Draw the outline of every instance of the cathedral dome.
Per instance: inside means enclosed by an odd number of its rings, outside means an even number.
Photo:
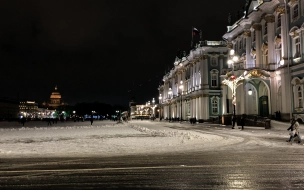
[[[56,85],[55,89],[54,93],[53,91],[50,97],[52,99],[61,99],[61,94],[57,91],[57,87]]]

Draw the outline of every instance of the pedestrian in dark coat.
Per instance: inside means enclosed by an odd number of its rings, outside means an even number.
[[[244,116],[241,116],[240,122],[241,126],[241,130],[244,130],[245,120]]]
[[[93,117],[92,115],[90,119],[91,125],[93,124]]]
[[[26,122],[26,118],[24,117],[22,117],[21,120],[22,125],[24,126],[25,122]]]
[[[236,120],[236,117],[232,116],[232,129],[234,129]]]
[[[51,125],[52,125],[51,120],[51,118],[47,118],[48,122],[48,126]]]

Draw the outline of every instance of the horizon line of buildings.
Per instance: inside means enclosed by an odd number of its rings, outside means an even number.
[[[58,91],[57,86],[56,86],[54,91],[51,93],[50,97],[49,102],[44,102],[39,105],[35,101],[25,100],[10,99],[6,98],[0,98],[0,119],[3,120],[11,120],[24,117],[29,118],[38,118],[38,119],[54,117],[54,114],[59,107],[63,107],[68,105],[68,104],[62,101],[61,95]]]

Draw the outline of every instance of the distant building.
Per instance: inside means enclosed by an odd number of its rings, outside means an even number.
[[[20,101],[19,108],[19,116],[21,116],[29,118],[36,118],[38,115],[38,103],[37,103],[34,101]]]
[[[135,111],[136,113],[136,102],[134,97],[133,96],[129,103],[129,115],[130,113],[129,118],[132,119],[136,118],[135,114],[136,115]]]
[[[43,107],[51,108],[55,109],[62,106],[66,106],[68,104],[64,103],[64,102],[61,97],[61,95],[58,91],[57,86],[55,86],[55,91],[50,95],[50,99],[48,103],[44,102],[42,103]]]

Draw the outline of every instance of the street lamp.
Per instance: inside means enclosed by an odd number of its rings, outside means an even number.
[[[162,95],[160,94],[159,98],[159,102],[160,108],[161,109],[161,105]],[[160,120],[161,118],[161,110],[160,109],[159,115]]]
[[[172,94],[172,90],[173,89],[169,88],[168,95],[169,97],[167,98],[171,99]],[[171,116],[170,109],[171,111],[171,106],[169,103],[169,121],[171,120]]]
[[[252,90],[250,88],[248,91],[248,95],[252,95]]]
[[[181,94],[180,92],[181,96],[181,103],[180,101],[181,106],[181,110],[180,114],[181,112],[180,117],[181,117],[180,122],[182,122],[182,100],[183,86],[183,82],[181,79],[179,88],[181,89]]]
[[[237,61],[238,63],[238,56],[235,55],[235,52],[232,48],[229,53],[230,57],[230,59],[226,62],[230,65],[232,65],[232,77],[231,75],[230,79],[232,82],[232,87],[233,85],[232,92],[232,96],[233,112],[233,117],[235,120],[236,116],[235,110],[236,100],[236,81],[237,83],[236,79],[235,81],[236,77],[234,74],[234,65]]]
[[[73,111],[74,118],[74,122],[76,122],[76,111]]]
[[[153,97],[152,104],[153,108],[152,106],[153,112],[153,116],[152,120],[154,120],[155,114],[155,107],[156,109],[155,103],[155,99]]]

